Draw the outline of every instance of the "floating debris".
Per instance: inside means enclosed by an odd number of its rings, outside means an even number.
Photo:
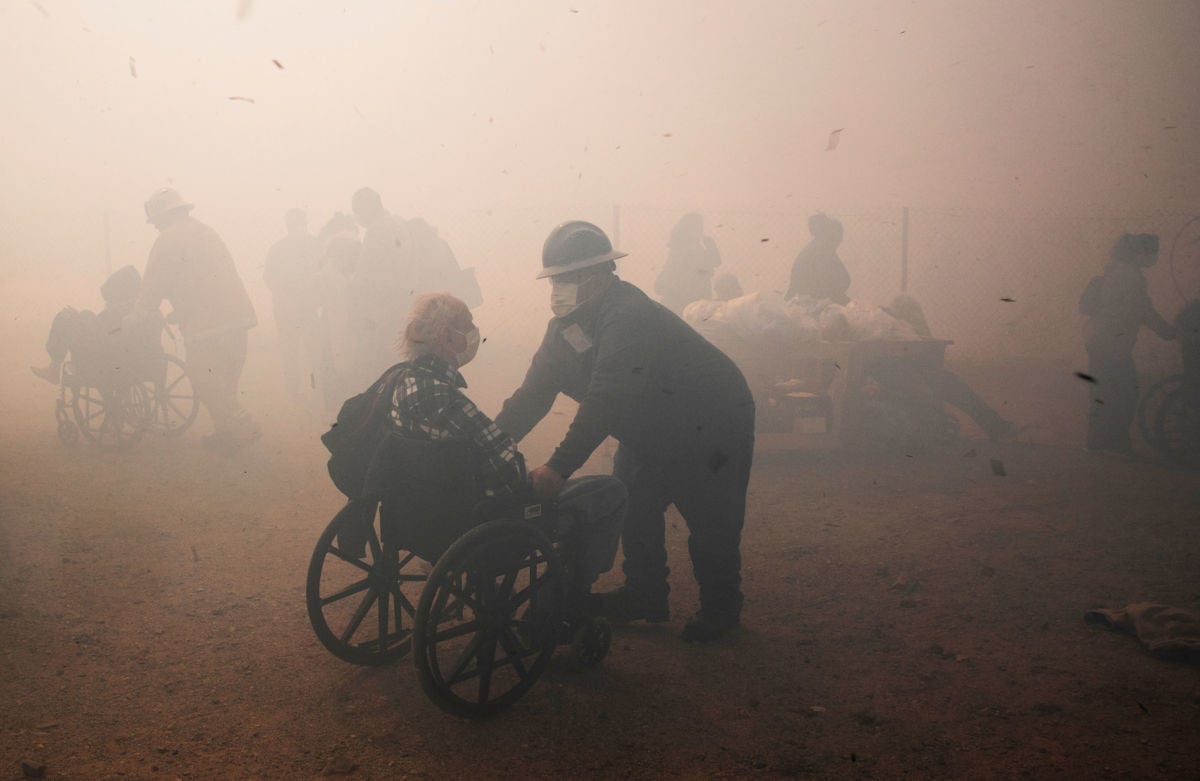
[[[230,96],[227,100],[234,101],[243,101],[253,104],[256,102],[253,98],[242,96]]]
[[[837,148],[840,142],[840,136],[844,128],[839,128],[830,132],[827,144],[826,151],[831,151]]]
[[[1097,381],[1092,375],[1082,372],[1077,371],[1073,373],[1076,377],[1087,382],[1095,384]]]

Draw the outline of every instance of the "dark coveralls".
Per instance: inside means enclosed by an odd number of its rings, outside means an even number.
[[[519,441],[546,415],[559,392],[580,403],[569,431],[547,464],[565,477],[575,472],[609,434],[619,442],[613,472],[628,489],[629,503],[622,535],[626,583],[649,598],[665,600],[669,591],[664,512],[673,502],[689,526],[689,551],[700,590],[702,611],[736,617],[741,609],[740,542],[754,441],[754,403],[744,378],[732,361],[670,311],[630,284],[616,279],[606,291],[567,316],[552,319],[521,387],[506,401],[495,423]]]

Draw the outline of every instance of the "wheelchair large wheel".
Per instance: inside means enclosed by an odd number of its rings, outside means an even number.
[[[360,551],[353,550],[349,527],[357,512],[348,503],[322,533],[313,552],[307,575],[306,602],[311,624],[320,642],[335,656],[350,663],[367,666],[382,665],[403,657],[410,650],[415,605],[427,576],[420,568],[423,563],[412,554],[381,543],[378,511],[373,511],[370,525],[361,522],[359,541],[364,543]]]
[[[1168,376],[1154,383],[1141,398],[1138,404],[1136,414],[1136,421],[1137,429],[1143,440],[1157,450],[1162,450],[1157,440],[1156,426],[1158,415],[1166,398],[1183,385],[1183,374],[1177,374]]]
[[[538,679],[551,659],[558,642],[563,611],[563,569],[558,554],[544,534],[524,522],[494,521],[473,529],[454,543],[437,562],[421,597],[416,616],[414,659],[423,690],[440,709],[462,717],[483,717],[494,713],[516,702]]]
[[[172,437],[177,436],[191,426],[199,412],[199,403],[183,362],[171,355],[166,355],[161,376],[145,383],[148,390],[152,395],[154,406],[151,427],[157,433]]]
[[[1171,460],[1183,466],[1191,468],[1200,467],[1200,388],[1181,385],[1176,390],[1167,396],[1157,414],[1155,425],[1156,446]]]
[[[105,447],[118,448],[128,447],[140,440],[149,426],[153,405],[149,392],[140,384],[135,383],[116,389],[101,389],[84,384],[64,367],[63,386],[63,396],[71,410],[76,424],[85,439]]]

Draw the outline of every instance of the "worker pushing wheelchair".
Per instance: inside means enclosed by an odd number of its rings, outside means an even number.
[[[325,442],[332,452],[330,474],[349,500],[319,539],[309,570],[307,593],[309,614],[318,637],[335,656],[357,664],[381,664],[413,652],[422,686],[439,707],[465,716],[486,715],[515,701],[536,681],[558,645],[571,643],[575,660],[585,667],[599,662],[607,652],[612,635],[589,588],[613,564],[627,501],[624,484],[608,475],[573,478],[553,499],[535,495],[514,442],[464,395],[465,382],[458,370],[474,357],[481,340],[467,305],[448,293],[429,293],[416,299],[401,337],[401,351],[407,359],[386,372],[367,392],[347,403]],[[358,466],[343,467],[343,456]]]

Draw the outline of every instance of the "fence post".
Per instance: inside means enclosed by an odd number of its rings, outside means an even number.
[[[906,205],[902,210],[901,261],[901,269],[900,288],[901,292],[907,292],[908,276],[908,256],[909,234],[909,209]]]

